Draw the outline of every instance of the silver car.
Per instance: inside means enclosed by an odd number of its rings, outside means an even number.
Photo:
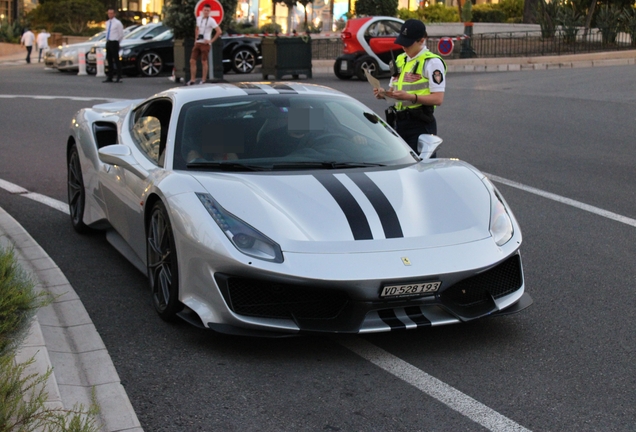
[[[499,191],[479,170],[459,160],[421,158],[372,110],[346,95],[326,87],[293,83],[216,84],[172,89],[143,100],[108,103],[79,111],[72,121],[67,145],[69,205],[73,227],[80,233],[93,229],[105,230],[107,240],[148,277],[155,310],[165,321],[180,317],[199,326],[233,334],[280,335],[302,332],[371,333],[463,322],[491,315],[501,315],[520,311],[533,302],[525,290],[520,251],[522,235],[515,218]]]

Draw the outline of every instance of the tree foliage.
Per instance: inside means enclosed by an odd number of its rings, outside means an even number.
[[[97,0],[47,0],[40,4],[32,11],[28,14],[27,18],[34,26],[50,28],[55,25],[65,33],[73,35],[82,35],[89,27],[89,23],[95,21],[103,21],[105,18],[105,12],[103,4]]]
[[[398,0],[355,0],[355,11],[357,16],[396,16],[398,5]]]
[[[416,11],[412,11],[405,8],[398,9],[398,17],[403,20],[412,19],[418,19],[426,23],[449,22],[458,22],[460,21],[457,9],[453,7],[447,7],[441,3],[437,3],[432,5],[424,7],[419,7]]]

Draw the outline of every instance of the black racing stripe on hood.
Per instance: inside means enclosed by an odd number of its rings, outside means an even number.
[[[353,236],[355,240],[368,240],[373,239],[371,229],[366,216],[358,203],[353,196],[339,180],[332,174],[314,174],[314,176],[325,188],[330,193],[342,210],[350,226]]]
[[[247,83],[238,83],[233,85],[237,86],[236,87],[240,88],[246,92],[248,94],[267,94],[267,92],[261,88],[253,84]]]
[[[413,306],[411,307],[405,307],[405,311],[407,315],[418,327],[423,326],[431,326],[431,321],[424,316],[420,308],[421,307]]]
[[[272,84],[271,87],[276,90],[278,90],[280,94],[298,94],[298,92],[292,88],[287,85],[283,84]]]
[[[378,314],[382,321],[389,326],[393,330],[406,329],[406,325],[396,317],[394,310],[390,309],[387,309],[378,311]]]
[[[386,196],[372,180],[363,172],[357,173],[347,173],[347,175],[361,190],[369,200],[379,216],[384,232],[386,238],[400,238],[404,237],[398,217],[396,212]]]

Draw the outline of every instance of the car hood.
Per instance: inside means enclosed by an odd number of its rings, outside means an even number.
[[[490,236],[490,194],[476,170],[467,164],[457,161],[434,160],[400,168],[364,170],[359,169],[282,173],[198,173],[193,175],[222,207],[278,243],[284,251],[314,253],[342,253],[418,249],[448,246],[481,240]]]

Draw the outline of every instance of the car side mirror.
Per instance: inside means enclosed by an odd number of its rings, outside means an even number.
[[[439,136],[428,134],[423,134],[418,137],[418,152],[421,158],[425,159],[429,159],[438,149],[441,145],[443,141]]]
[[[155,36],[149,35],[143,35],[141,39],[146,40],[151,39]]]
[[[142,168],[132,154],[130,148],[124,145],[118,144],[110,145],[101,148],[98,153],[100,161],[107,164],[119,166],[129,171],[138,177],[142,179],[146,178],[148,176],[148,172]]]

